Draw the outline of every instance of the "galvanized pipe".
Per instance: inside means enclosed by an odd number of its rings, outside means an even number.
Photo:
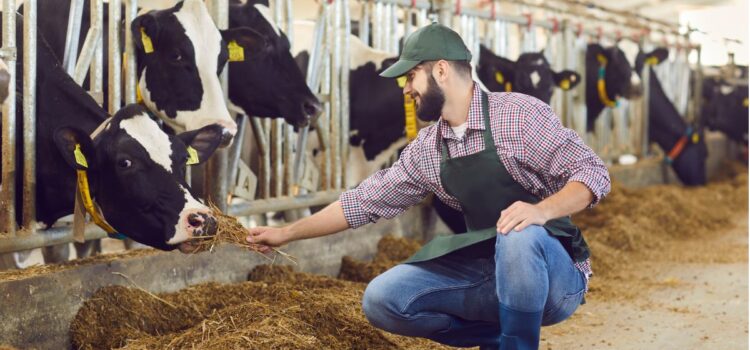
[[[97,41],[94,55],[90,69],[89,90],[92,95],[99,104],[103,104],[104,99],[103,92],[103,30],[104,26],[103,21],[103,0],[90,0],[90,7],[91,25],[100,28],[102,33]]]
[[[24,21],[23,30],[24,34],[23,51],[23,61],[24,66],[23,71],[24,86],[23,91],[23,117],[24,153],[23,216],[22,225],[24,234],[34,233],[36,217],[35,205],[36,191],[36,90],[37,56],[37,0],[26,0],[24,8]]]
[[[331,119],[330,121],[332,145],[331,150],[333,157],[334,164],[333,173],[333,188],[337,189],[341,188],[342,180],[342,166],[341,159],[342,157],[340,143],[340,123],[342,111],[341,106],[340,84],[341,64],[342,59],[341,50],[341,8],[342,0],[335,0],[333,4],[334,11],[331,36],[332,40],[332,58],[331,81]]]
[[[342,110],[340,129],[341,143],[342,183],[343,188],[349,188],[346,186],[353,185],[346,183],[347,173],[347,163],[349,151],[350,116],[349,93],[349,80],[350,64],[349,60],[350,52],[350,47],[351,17],[349,7],[349,0],[341,0],[343,9],[343,30],[341,34],[342,53],[343,59],[341,63],[340,87],[341,109]],[[393,18],[395,22],[396,17],[394,12]],[[395,40],[397,46],[399,40]],[[396,47],[396,52],[398,51],[398,47]]]
[[[642,102],[643,100],[642,129],[642,138],[641,151],[643,159],[649,155],[649,144],[650,144],[648,136],[649,134],[649,118],[650,90],[649,86],[651,77],[651,72],[650,65],[644,63],[643,70],[641,76],[643,87],[643,95]]]
[[[332,191],[324,191],[293,197],[283,197],[263,200],[259,200],[233,205],[228,208],[228,214],[234,216],[246,216],[266,213],[269,212],[307,208],[314,206],[327,204],[338,201],[341,191],[334,190]]]
[[[102,34],[101,28],[92,25],[87,33],[79,58],[76,63],[72,76],[74,80],[78,85],[82,85],[94,57],[98,45],[101,40]]]
[[[137,66],[135,50],[132,33],[130,26],[133,21],[137,16],[138,10],[138,0],[128,0],[126,9],[125,22],[125,42],[126,64],[125,89],[125,103],[128,104],[136,103]]]
[[[16,217],[15,212],[16,208],[15,197],[16,183],[15,179],[16,165],[16,70],[16,11],[3,11],[2,50],[2,58],[7,63],[9,76],[8,95],[2,109],[2,188],[0,194],[0,232],[4,232],[10,236],[14,236],[16,232]],[[4,9],[16,9],[15,0],[3,0]]]
[[[237,182],[238,172],[238,168],[241,156],[242,146],[244,143],[245,132],[247,123],[247,117],[243,114],[238,114],[236,118],[238,129],[235,139],[230,147],[228,166],[229,174],[227,187],[231,194]]]
[[[121,99],[121,62],[120,49],[119,28],[121,16],[121,0],[109,0],[109,31],[108,35],[109,45],[109,50],[108,83],[109,87],[108,106],[109,112],[112,116],[120,109]]]
[[[50,246],[70,243],[74,242],[70,228],[63,227],[47,229],[42,233],[31,235],[27,237],[15,237],[0,239],[0,253],[8,253]],[[84,236],[86,240],[93,240],[106,238],[107,234],[100,228],[93,224],[88,224],[84,232]]]
[[[378,1],[374,3],[375,10],[374,11],[374,16],[372,30],[373,35],[372,42],[372,47],[378,50],[383,50],[383,39],[384,35],[383,30],[384,4]]]
[[[293,172],[293,167],[297,158],[302,158],[304,155],[304,148],[299,149],[295,154],[294,146],[295,136],[294,129],[292,125],[287,124],[283,125],[285,137],[284,138],[284,147],[283,151],[284,159],[284,171],[283,175],[284,179],[285,195],[292,195],[293,179],[292,180]]]
[[[63,67],[68,74],[72,76],[75,70],[78,46],[80,35],[81,24],[84,2],[84,0],[72,0],[70,4],[66,35],[66,39],[63,58]]]
[[[261,190],[263,198],[269,198],[268,194],[270,191],[270,185],[269,174],[270,162],[268,158],[269,148],[269,142],[261,122],[260,118],[255,117],[251,117],[250,120],[258,147],[261,163],[261,170],[259,176],[259,187]]]
[[[397,12],[398,8],[394,5],[390,5],[390,12],[388,26],[389,24],[391,34],[390,35],[390,40],[389,42],[388,51],[395,55],[399,54],[399,45],[398,24],[398,17]]]
[[[289,42],[290,40],[290,45],[293,44],[294,33],[293,30],[294,25],[293,24],[294,20],[293,11],[292,0],[286,0],[286,8],[287,22],[287,26],[286,31]]]
[[[272,146],[271,154],[272,158],[272,177],[274,185],[274,195],[278,197],[282,196],[283,172],[283,164],[282,162],[283,158],[282,154],[283,146],[283,128],[284,130],[283,120],[275,119],[272,122],[272,130],[271,134]]]
[[[371,20],[370,15],[370,11],[371,3],[366,0],[362,2],[362,9],[361,16],[359,24],[359,37],[362,42],[369,46],[371,45],[369,38],[370,34],[370,22]]]

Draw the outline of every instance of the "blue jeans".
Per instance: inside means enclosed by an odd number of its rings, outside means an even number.
[[[363,299],[363,309],[367,318],[374,326],[395,334],[426,338],[448,345],[460,347],[485,346],[491,347],[498,346],[502,327],[499,321],[500,305],[521,312],[543,312],[542,325],[552,325],[570,317],[582,301],[585,285],[585,277],[574,265],[572,260],[557,239],[552,236],[541,226],[531,226],[521,231],[497,236],[494,259],[465,257],[454,253],[425,262],[398,265],[374,279],[367,287]]]

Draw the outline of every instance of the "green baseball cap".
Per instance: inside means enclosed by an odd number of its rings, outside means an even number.
[[[459,35],[451,29],[434,21],[432,24],[421,28],[409,35],[405,42],[403,49],[398,61],[380,74],[380,76],[388,78],[395,78],[403,75],[422,62],[427,61],[445,60],[452,61],[471,61],[471,53],[468,49]]]

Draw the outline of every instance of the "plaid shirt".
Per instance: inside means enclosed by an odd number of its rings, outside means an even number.
[[[541,198],[546,198],[559,191],[570,181],[582,182],[595,196],[590,208],[598,203],[610,190],[610,180],[607,168],[602,161],[581,139],[574,131],[564,128],[550,106],[533,97],[516,93],[489,93],[489,110],[491,129],[499,157],[513,179],[533,194]],[[377,221],[380,217],[392,218],[421,201],[430,193],[437,195],[443,202],[460,211],[461,206],[457,199],[445,192],[440,179],[440,164],[441,156],[438,133],[445,139],[451,158],[467,156],[485,149],[482,132],[485,128],[481,106],[481,92],[478,84],[474,84],[474,90],[468,117],[466,133],[462,139],[457,138],[449,124],[441,118],[438,122],[421,130],[417,138],[404,149],[399,159],[392,167],[377,172],[353,189],[342,193],[340,199],[347,222],[353,229]],[[584,273],[587,281],[591,274],[590,259],[583,262],[577,262],[576,267]]]

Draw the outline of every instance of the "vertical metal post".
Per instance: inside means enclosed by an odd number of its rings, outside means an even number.
[[[372,47],[378,50],[383,50],[383,25],[384,5],[380,2],[375,1],[374,5],[375,7],[372,31],[373,34]]]
[[[371,5],[370,1],[366,0],[362,2],[362,9],[361,16],[359,24],[359,37],[362,42],[369,46],[374,45],[369,41],[370,31],[370,9]]]
[[[333,49],[332,54],[331,81],[331,118],[330,123],[331,133],[331,152],[333,156],[334,163],[333,167],[333,188],[337,189],[341,188],[342,181],[341,154],[340,140],[339,133],[341,132],[340,127],[341,112],[340,79],[342,55],[341,54],[341,12],[342,0],[335,0],[333,4],[334,8],[332,25],[331,40]]]
[[[91,24],[101,29],[100,38],[97,42],[93,59],[91,64],[90,71],[89,87],[90,93],[99,104],[103,104],[104,99],[103,92],[103,39],[103,0],[90,0],[90,8]]]
[[[650,90],[649,86],[650,84],[651,66],[647,64],[643,64],[643,71],[641,75],[642,79],[643,89],[643,106],[642,121],[643,125],[642,130],[643,134],[642,135],[641,153],[643,158],[647,157],[649,154],[649,120]]]
[[[349,4],[348,0],[342,0],[343,16],[343,29],[341,32],[342,56],[340,79],[341,81],[340,87],[341,115],[340,134],[341,138],[342,186],[344,188],[354,184],[348,184],[346,180],[347,175],[347,163],[349,151],[350,112],[349,99],[349,76],[350,66],[349,62],[350,50],[350,39],[351,26]],[[398,52],[398,40],[395,40],[396,46],[396,52]],[[395,11],[393,18],[395,24],[397,22]]]
[[[16,165],[16,107],[16,22],[16,11],[3,11],[2,50],[3,58],[7,64],[9,76],[8,96],[3,104],[2,115],[2,190],[0,197],[0,232],[5,232],[11,236],[15,235],[16,228],[15,203],[15,193],[16,183],[15,179]],[[15,9],[15,0],[3,0],[3,9]]]
[[[398,8],[395,4],[391,4],[390,9],[391,15],[390,13],[390,18],[389,25],[391,33],[391,40],[389,43],[388,51],[395,55],[399,53],[399,45],[398,24],[398,17],[397,12]]]
[[[130,29],[130,25],[137,15],[138,9],[138,0],[128,0],[127,3],[125,19],[125,40],[126,64],[125,89],[125,104],[131,104],[136,103],[136,98],[137,70],[135,50],[133,42],[132,32]]]
[[[236,121],[238,126],[238,130],[232,145],[231,144],[229,153],[230,153],[228,166],[229,172],[229,176],[227,186],[231,193],[237,181],[238,172],[237,168],[239,164],[246,127],[248,118],[243,114],[237,114]]]
[[[294,33],[293,28],[294,28],[294,24],[293,9],[292,0],[286,0],[286,14],[287,20],[286,25],[287,23],[286,31],[285,31],[290,42],[290,44],[293,44]]]
[[[37,33],[37,0],[26,0],[24,8],[24,24],[23,29],[24,33],[23,52],[24,62],[23,78],[24,82],[23,97],[23,105],[24,163],[23,220],[24,234],[34,233],[36,216],[35,207],[36,181],[36,104],[36,77],[37,57],[36,53]]]
[[[68,22],[66,34],[66,40],[63,58],[63,67],[68,74],[72,76],[75,68],[78,51],[78,47],[84,1],[82,0],[74,0],[70,2]]]
[[[225,212],[227,207],[228,193],[227,181],[228,177],[228,171],[227,167],[228,159],[228,150],[225,148],[216,151],[206,164],[206,173],[204,177],[204,188],[207,192],[205,197],[215,205],[222,211]],[[229,5],[228,0],[211,0],[208,4],[208,8],[211,15],[219,30],[228,29],[228,9]],[[220,75],[220,81],[226,100],[227,94],[227,67],[225,66],[223,71]]]
[[[113,115],[116,111],[120,109],[121,97],[121,59],[120,48],[119,29],[121,14],[121,0],[109,0],[109,31],[108,35],[109,45],[109,55],[108,78],[109,90],[108,103],[109,113]]]

